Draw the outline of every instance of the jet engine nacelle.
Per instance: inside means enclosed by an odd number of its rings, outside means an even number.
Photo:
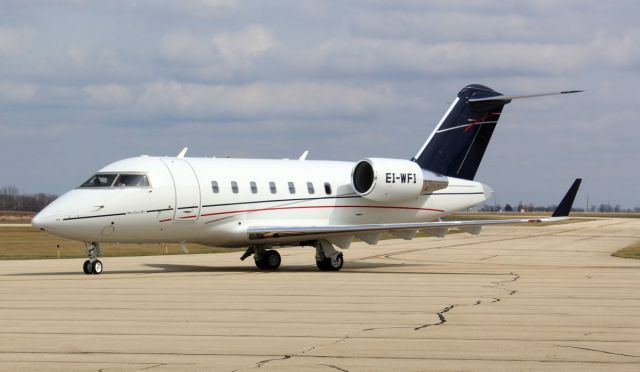
[[[435,188],[439,189],[447,186],[446,177],[437,176],[420,168],[418,164],[412,161],[400,159],[370,158],[359,161],[353,168],[351,179],[353,188],[356,193],[367,199],[382,202],[394,202],[411,200],[416,198],[424,191],[425,185],[425,176],[427,176],[427,181],[431,182],[433,178],[438,178],[439,181],[445,180],[444,187]],[[432,186],[429,192],[434,191]]]

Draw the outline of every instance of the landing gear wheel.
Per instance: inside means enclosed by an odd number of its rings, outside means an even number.
[[[278,269],[281,263],[281,256],[277,251],[273,250],[268,250],[270,251],[265,251],[260,259],[255,261],[257,267],[262,270],[274,270]]]
[[[343,254],[339,253],[332,258],[326,258],[322,260],[316,262],[318,268],[322,271],[339,271],[342,267],[344,263]]]
[[[84,273],[88,275],[92,274],[91,260],[86,260],[83,264],[83,269]]]
[[[103,265],[101,261],[100,260],[96,260],[91,263],[91,269],[92,273],[97,275],[103,272]]]

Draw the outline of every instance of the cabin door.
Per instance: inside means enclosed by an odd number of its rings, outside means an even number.
[[[170,171],[173,180],[175,193],[175,203],[173,220],[177,222],[184,222],[195,221],[199,219],[201,206],[199,182],[194,170],[187,160],[176,158],[161,159]]]

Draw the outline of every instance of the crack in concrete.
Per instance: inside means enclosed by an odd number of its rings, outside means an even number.
[[[588,332],[583,334],[585,335],[583,336],[589,336],[595,334],[604,334],[607,332]]]
[[[328,346],[336,344],[346,340],[350,338],[350,337],[351,336],[347,335],[342,338],[331,342],[330,343],[322,344],[315,345],[302,351],[301,354],[304,354],[309,352],[319,347],[326,346]]]
[[[485,257],[479,259],[480,261],[489,259],[494,258],[499,256],[497,255],[494,255]]]
[[[310,352],[324,346],[334,345],[344,341],[350,338],[350,334],[332,342],[323,344],[318,344],[310,347],[297,354],[285,355],[280,358],[269,359],[258,362],[254,368],[259,368],[268,363],[289,359],[293,357],[304,357],[317,356],[315,355],[309,355]],[[412,328],[415,332],[433,326],[438,326],[446,323],[447,321],[445,314],[453,309],[457,306],[474,306],[482,304],[482,300],[478,300],[474,303],[469,305],[450,304],[435,314],[438,316],[438,322],[425,324]],[[514,282],[520,279],[520,275],[510,272],[508,275],[512,277],[503,281],[491,282],[495,285],[488,288],[498,289],[507,292],[507,295],[514,295],[517,291],[499,287],[505,283]],[[361,332],[365,332],[383,329],[406,329],[411,327],[403,326],[397,326],[393,327],[381,327],[367,328],[360,331]],[[349,372],[346,370],[334,365],[324,364],[318,364],[320,365],[335,369],[340,371]],[[495,303],[501,301],[501,299],[497,297],[493,297],[491,303]],[[394,254],[379,255],[378,257],[382,256],[385,258],[392,259],[389,256]],[[402,252],[398,252],[395,254],[409,253],[406,251]],[[418,250],[410,250],[414,251]]]
[[[433,323],[427,324],[414,328],[415,332],[416,331],[432,326],[436,326],[441,325],[447,322],[446,318],[443,314],[453,309],[456,305],[449,305],[439,312],[436,313],[439,319],[439,323]]]
[[[347,370],[334,365],[326,364],[317,364],[320,366],[324,366],[329,367],[335,369],[339,371],[346,372],[350,372]]]
[[[290,359],[291,357],[291,355],[284,355],[281,357],[277,358],[267,359],[257,362],[254,368],[258,369],[267,364],[272,362]]]
[[[520,279],[521,276],[519,274],[512,272],[508,273],[513,277],[511,279],[494,282],[491,282],[495,285],[491,286],[485,286],[485,288],[490,288],[500,290],[506,292],[508,296],[512,296],[517,293],[517,290],[510,289],[506,288],[503,288],[502,285],[506,283],[514,282]],[[498,302],[502,300],[501,299],[496,297],[492,303]]]
[[[463,306],[476,306],[482,304],[482,300],[477,300],[476,302],[470,305],[452,304],[447,306],[440,311],[436,313],[439,319],[438,323],[429,323],[413,328],[416,331],[433,326],[441,325],[447,322],[447,318],[443,315],[456,307]],[[517,293],[517,290],[513,290],[499,287],[505,283],[515,282],[520,279],[520,275],[513,272],[508,273],[511,277],[510,279],[494,282],[492,282],[494,286],[484,286],[487,288],[498,289],[506,292],[509,297]],[[385,329],[406,329],[406,326],[396,326],[394,327],[376,327],[363,329],[362,332]],[[501,301],[501,298],[493,297],[491,303],[495,303]]]
[[[575,346],[565,345],[557,345],[557,344],[553,346],[559,347],[576,349],[595,352],[607,354],[612,355],[622,356],[636,358],[640,358],[640,355],[634,355],[619,353],[602,350],[588,348]]]
[[[165,363],[162,363],[153,365],[143,368],[140,369],[142,370],[147,370],[157,367],[164,366],[168,365]]]

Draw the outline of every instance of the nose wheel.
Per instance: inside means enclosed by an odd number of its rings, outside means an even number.
[[[85,251],[88,257],[88,258],[83,264],[83,272],[88,275],[95,274],[101,274],[103,270],[103,265],[101,261],[97,257],[101,256],[101,251],[99,243],[95,242],[85,242]]]

